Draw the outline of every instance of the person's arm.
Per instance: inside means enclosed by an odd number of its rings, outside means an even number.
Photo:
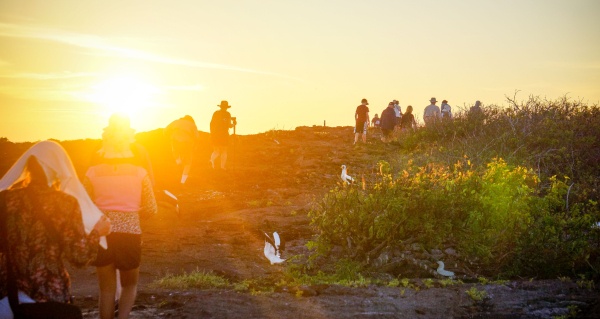
[[[62,206],[63,218],[55,228],[60,229],[63,251],[64,255],[70,263],[77,267],[82,267],[93,261],[96,257],[98,248],[99,238],[109,233],[110,226],[110,222],[107,230],[103,228],[104,224],[94,228],[89,235],[86,235],[82,221],[80,206],[76,199],[72,197],[66,197]]]
[[[143,218],[151,216],[156,214],[158,210],[156,201],[150,180],[147,174],[142,181],[142,200],[141,205],[140,214]]]

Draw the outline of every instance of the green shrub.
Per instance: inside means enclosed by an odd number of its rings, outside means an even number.
[[[229,284],[228,280],[211,272],[201,271],[198,269],[192,272],[179,275],[175,275],[169,274],[164,277],[154,281],[151,286],[159,288],[183,290],[192,289],[199,289],[220,288],[227,287]]]

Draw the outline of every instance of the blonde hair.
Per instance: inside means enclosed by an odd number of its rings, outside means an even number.
[[[120,158],[133,157],[133,154],[130,148],[131,143],[135,142],[134,134],[135,130],[130,127],[130,121],[127,116],[120,114],[114,114],[110,117],[108,126],[104,130],[102,137],[102,147],[99,151],[104,158]]]

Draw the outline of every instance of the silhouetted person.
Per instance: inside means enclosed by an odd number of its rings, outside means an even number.
[[[369,116],[369,108],[366,106],[369,104],[367,100],[363,98],[360,105],[356,108],[355,115],[355,134],[354,145],[358,142],[359,135],[362,135],[362,139],[363,143],[366,143],[366,139],[367,129],[370,121]]]
[[[14,288],[13,293],[18,296],[18,302],[49,302],[71,303],[70,279],[64,264],[65,260],[78,267],[86,266],[96,258],[99,244],[110,231],[110,222],[93,203],[78,179],[72,163],[66,152],[58,143],[51,141],[42,141],[34,145],[24,153],[0,180],[0,239],[5,246],[0,259],[0,299],[4,298],[9,291],[7,273]],[[11,311],[4,305],[0,305],[0,317],[10,316]],[[6,265],[7,254],[10,262],[7,270]]]
[[[441,116],[443,120],[447,120],[452,119],[452,117],[451,106],[449,105],[447,100],[443,100],[441,106]]]
[[[403,131],[411,130],[416,127],[416,123],[413,113],[412,115],[413,109],[412,105],[408,105],[405,112],[402,117],[400,126]]]
[[[381,139],[383,142],[388,142],[391,137],[393,132],[396,125],[396,120],[394,103],[389,101],[388,107],[382,111],[381,122],[380,127],[383,135]]]
[[[210,124],[211,141],[214,149],[210,159],[211,164],[213,169],[215,169],[215,162],[218,157],[220,157],[220,168],[224,170],[226,165],[229,140],[229,129],[233,127],[237,124],[235,119],[232,119],[231,114],[226,110],[231,107],[228,102],[228,101],[222,100],[219,106],[220,110],[214,112]]]
[[[184,184],[188,178],[193,159],[193,154],[199,137],[199,133],[194,119],[189,115],[185,115],[185,116],[172,122],[166,127],[165,132],[170,141],[173,156],[177,165],[182,165],[183,169],[180,183]]]
[[[372,120],[371,121],[372,126],[378,128],[380,127],[380,119],[378,115],[379,114],[375,114]]]
[[[434,125],[439,121],[440,117],[441,116],[439,107],[436,105],[437,101],[435,97],[433,97],[429,100],[431,104],[424,109],[424,114],[423,118],[426,126],[429,127]]]
[[[136,298],[142,247],[140,220],[140,216],[144,217],[156,214],[157,206],[153,191],[153,187],[147,170],[142,166],[135,164],[136,159],[132,146],[134,139],[134,130],[130,127],[129,119],[123,116],[113,115],[109,120],[109,124],[104,130],[102,137],[102,148],[97,152],[101,159],[87,170],[84,184],[93,201],[112,222],[112,233],[107,237],[108,248],[99,250],[98,257],[94,263],[99,281],[100,294],[99,301],[100,319],[114,318],[115,300],[117,292],[117,275],[122,288],[118,301],[119,305],[119,318],[127,318],[134,304]]]

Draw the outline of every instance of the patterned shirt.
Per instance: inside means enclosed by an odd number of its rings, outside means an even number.
[[[85,234],[79,203],[73,196],[47,187],[31,185],[27,187],[9,190],[0,193],[0,205],[5,205],[6,219],[6,228],[13,273],[16,278],[17,288],[39,302],[51,301],[66,302],[70,301],[70,279],[64,264],[64,258],[75,266],[82,267],[95,260],[97,252],[99,239],[98,233],[94,230],[88,235]],[[5,255],[0,254],[0,298],[7,296],[7,273]]]

